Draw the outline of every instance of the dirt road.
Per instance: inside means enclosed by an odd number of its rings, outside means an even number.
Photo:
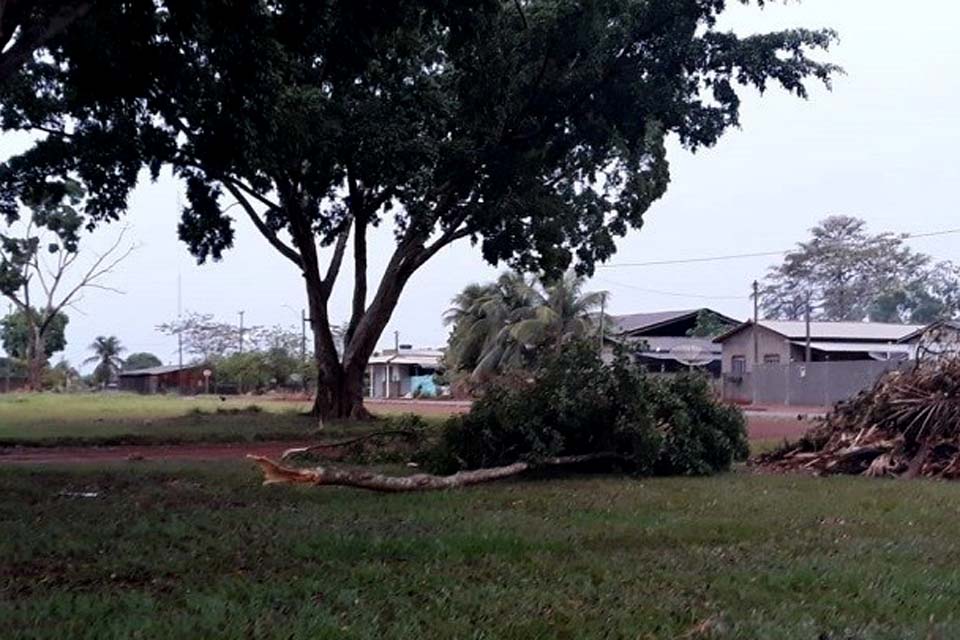
[[[133,445],[98,447],[90,446],[48,447],[22,447],[0,448],[0,464],[13,464],[92,463],[118,461],[140,461],[147,460],[186,461],[243,459],[248,453],[278,458],[287,448],[308,446],[316,442],[281,441],[273,442],[204,444],[204,443],[172,445]]]

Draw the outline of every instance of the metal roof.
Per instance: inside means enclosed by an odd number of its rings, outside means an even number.
[[[960,320],[947,320],[945,321],[938,321],[920,328],[903,337],[898,341],[903,342],[909,342],[917,339],[921,337],[925,334],[942,328],[946,328],[951,330],[960,332]]]
[[[182,367],[178,365],[170,365],[125,371],[121,371],[118,375],[122,377],[147,376],[152,375],[160,375],[182,371],[186,371],[195,369],[205,366],[193,364],[194,365],[183,365]]]
[[[823,341],[856,341],[895,342],[916,331],[923,328],[923,325],[916,325],[864,322],[831,322],[815,321],[810,323],[810,335],[812,339]],[[806,338],[806,323],[802,321],[779,321],[761,320],[758,324],[762,327],[782,335],[790,340]],[[714,339],[720,343],[738,333],[753,326],[753,322],[747,322]]]
[[[443,351],[432,349],[408,350],[401,349],[399,354],[395,353],[391,350],[390,352],[377,354],[373,356],[368,360],[368,364],[382,364],[415,365],[426,367],[438,367],[443,354]]]
[[[831,353],[857,353],[861,352],[874,353],[898,353],[907,354],[911,353],[911,348],[907,346],[896,344],[885,344],[873,342],[841,342],[811,341],[811,349]],[[802,347],[806,347],[806,342],[802,340],[794,340],[790,343]]]
[[[648,312],[616,316],[611,316],[618,333],[629,333],[644,330],[648,330],[661,325],[695,317],[702,311],[707,311],[714,314],[724,320],[734,323],[738,321],[708,308],[697,308],[684,310]]]

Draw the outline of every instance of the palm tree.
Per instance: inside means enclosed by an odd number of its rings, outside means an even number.
[[[512,272],[501,274],[495,283],[470,285],[453,299],[453,306],[445,313],[445,323],[452,326],[446,358],[449,369],[470,374],[475,379],[510,370],[532,366],[539,355],[572,339],[587,336],[595,329],[591,315],[601,304],[603,293],[582,293],[583,280],[571,272],[554,282],[547,283]]]
[[[106,384],[114,379],[123,366],[123,361],[120,356],[125,350],[116,336],[98,336],[89,348],[95,354],[84,361],[84,364],[97,363],[93,375],[95,381],[101,384]]]
[[[596,312],[602,305],[606,292],[583,292],[583,279],[572,272],[568,272],[553,282],[541,282],[534,305],[528,308],[527,317],[512,325],[510,329],[511,336],[529,349],[539,350],[559,348],[569,340],[585,338],[596,330],[595,317]]]

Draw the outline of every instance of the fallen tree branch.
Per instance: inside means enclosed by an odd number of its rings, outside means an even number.
[[[550,458],[533,463],[519,462],[505,466],[459,472],[448,476],[440,476],[429,474],[416,474],[408,476],[391,476],[360,469],[317,467],[310,469],[297,469],[283,466],[263,456],[248,455],[260,468],[264,475],[264,485],[275,484],[302,484],[318,486],[344,486],[389,493],[428,491],[458,488],[489,482],[517,475],[534,468],[574,465],[604,459],[616,459],[621,457],[611,453],[592,454]]]

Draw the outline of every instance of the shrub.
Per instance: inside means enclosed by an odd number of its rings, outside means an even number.
[[[706,379],[696,373],[667,379],[646,376],[621,353],[610,366],[601,361],[592,342],[568,344],[563,351],[547,358],[542,368],[526,380],[516,378],[510,385],[498,384],[490,388],[466,415],[451,418],[445,425],[438,444],[420,461],[436,473],[450,473],[460,470],[492,467],[552,457],[604,453],[613,455],[620,470],[637,475],[662,474],[702,475],[727,470],[735,459],[745,459],[747,452],[745,421],[739,409],[719,404],[713,397]]]

